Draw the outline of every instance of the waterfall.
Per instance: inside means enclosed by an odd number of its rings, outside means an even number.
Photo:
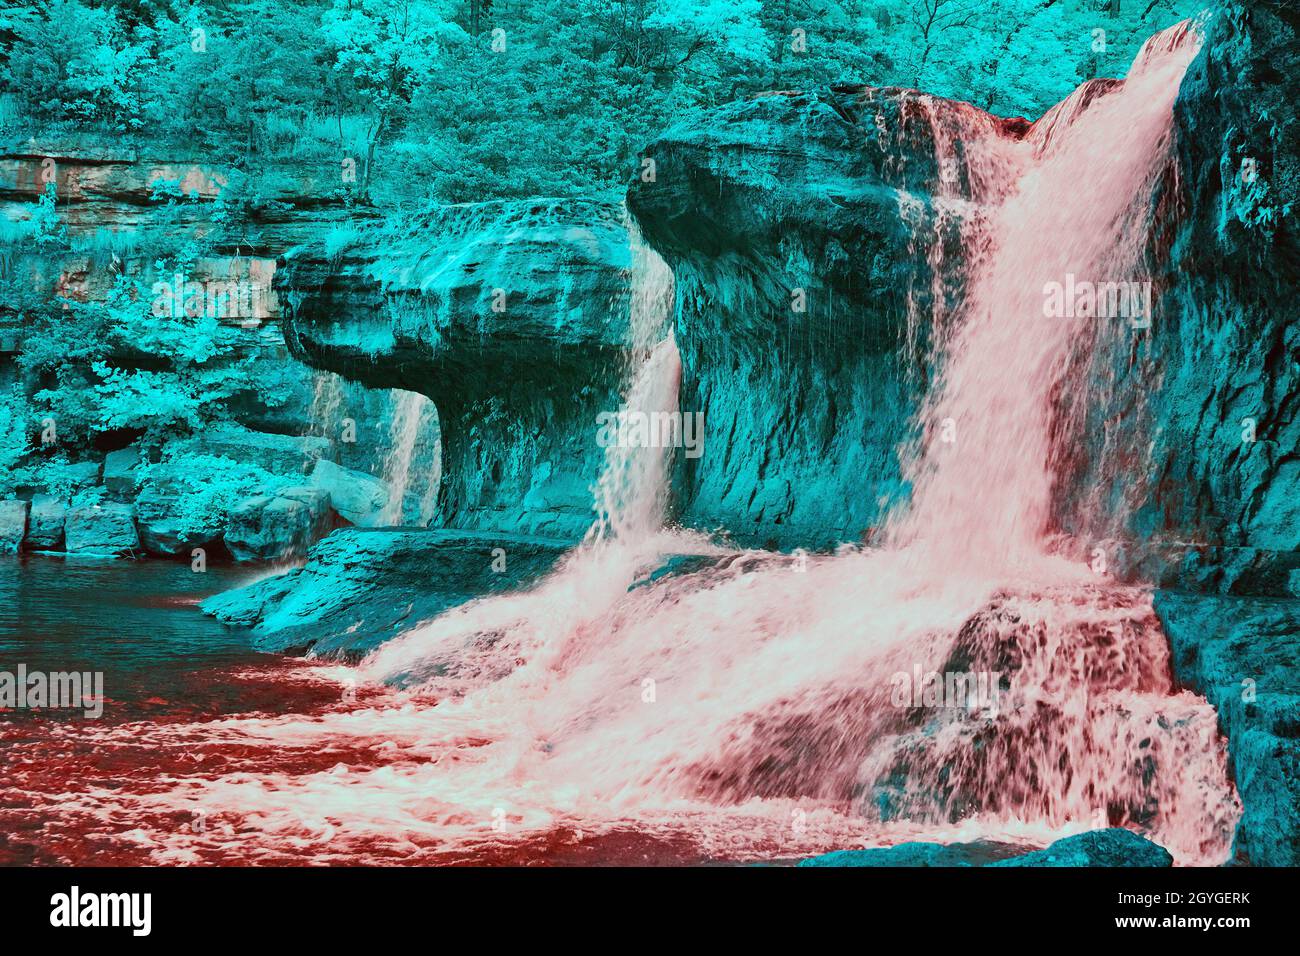
[[[1119,320],[1044,316],[1045,290],[1074,277],[1091,282],[1140,280],[1152,188],[1168,163],[1171,105],[1197,40],[1187,30],[1149,42],[1128,78],[1052,114],[1012,148],[981,142],[975,125],[935,139],[940,158],[964,161],[984,210],[968,223],[965,294],[928,337],[939,379],[920,412],[923,437],[906,462],[914,500],[891,519],[885,546],[800,557],[710,545],[699,535],[663,529],[669,458],[661,449],[610,448],[597,488],[593,533],[551,575],[528,589],[471,600],[382,646],[356,668],[320,669],[364,690],[331,708],[309,714],[253,715],[165,728],[165,746],[230,748],[237,770],[204,777],[193,772],[162,792],[96,797],[95,814],[119,799],[123,815],[195,813],[208,820],[250,819],[239,840],[250,857],[327,841],[332,860],[437,859],[628,832],[687,842],[700,857],[767,858],[910,840],[1000,839],[1041,845],[1068,833],[1116,824],[1147,832],[1183,863],[1222,863],[1240,812],[1212,707],[1172,684],[1167,646],[1145,589],[1125,586],[1048,549],[1054,446],[1062,430],[1053,410],[1075,346],[1099,333],[1134,334]],[[656,256],[637,251],[628,385],[620,411],[674,410],[680,366],[671,337],[662,337],[670,278]],[[156,861],[182,860],[216,837],[155,827]],[[703,558],[677,573],[647,575],[673,550]],[[345,755],[304,773],[296,762],[321,749]],[[938,189],[946,214],[961,215],[957,196]]]
[[[986,224],[985,251],[970,264],[963,312],[950,341],[942,342],[941,380],[926,402],[924,450],[909,467],[914,490],[911,512],[895,525],[896,540],[943,541],[943,559],[1016,564],[1038,560],[1049,518],[1054,459],[1052,390],[1061,382],[1074,339],[1093,336],[1098,323],[1109,323],[1111,334],[1133,334],[1129,315],[1044,315],[1050,287],[1069,288],[1074,280],[1098,285],[1150,283],[1143,266],[1154,189],[1169,165],[1173,104],[1182,75],[1198,47],[1194,36],[1181,27],[1155,37],[1143,47],[1128,78],[1103,93],[1076,94],[1042,120],[1022,145],[1014,187]]]
[[[388,488],[389,497],[380,521],[385,525],[409,524],[425,528],[434,518],[438,480],[438,470],[436,460],[427,474],[416,477],[413,473],[415,462],[426,449],[421,447],[421,439],[429,440],[436,414],[431,399],[420,393],[393,388],[390,393],[391,418],[388,448],[383,460],[382,476]],[[436,444],[437,438],[434,430],[432,439]]]
[[[310,413],[311,419],[311,432],[334,440],[338,438],[339,413],[342,405],[345,385],[342,376],[321,370],[313,370],[313,395]]]
[[[634,220],[627,219],[632,255],[630,302],[630,342],[626,392],[617,416],[620,432],[628,427],[630,415],[679,414],[678,395],[682,363],[670,325],[673,296],[673,276],[663,258],[643,242]],[[658,532],[663,522],[672,447],[645,447],[632,444],[611,444],[607,448],[604,468],[595,488],[594,508],[598,516],[588,535],[588,542],[615,538],[627,544],[643,541]]]

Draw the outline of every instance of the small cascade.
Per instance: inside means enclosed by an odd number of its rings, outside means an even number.
[[[391,419],[389,433],[389,445],[383,459],[382,476],[389,489],[389,497],[381,518],[381,524],[427,527],[434,518],[438,483],[437,446],[438,440],[436,411],[429,397],[417,392],[395,389],[390,392]],[[422,474],[416,475],[417,463],[428,458],[431,453],[435,461]]]
[[[630,305],[631,338],[626,379],[628,383],[617,417],[618,435],[629,435],[634,415],[651,416],[651,422],[669,420],[673,415],[680,424],[678,397],[682,362],[669,324],[673,299],[673,274],[661,257],[643,242],[634,222],[627,220],[632,247],[632,275]],[[596,486],[594,508],[598,516],[587,537],[590,542],[616,538],[626,544],[643,540],[658,532],[664,519],[672,445],[662,441],[649,447],[623,442],[607,445],[605,466]],[[658,434],[645,436],[661,439],[669,436]]]
[[[339,437],[341,414],[346,385],[343,377],[335,373],[317,369],[313,373],[313,395],[310,413],[311,418],[310,433],[320,435],[336,441]]]

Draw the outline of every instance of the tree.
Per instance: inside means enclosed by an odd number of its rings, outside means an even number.
[[[918,31],[920,38],[921,54],[912,85],[920,90],[928,59],[936,44],[945,32],[970,25],[975,18],[978,8],[975,0],[913,0],[913,4],[908,13],[908,21]]]

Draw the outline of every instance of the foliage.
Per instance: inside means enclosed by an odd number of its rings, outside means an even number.
[[[253,496],[270,494],[292,483],[292,479],[275,475],[254,464],[238,462],[226,457],[207,454],[187,443],[173,443],[159,463],[141,465],[141,490],[136,504],[144,514],[156,510],[167,514],[171,530],[179,536],[200,536],[203,530],[221,526],[230,512],[241,502]]]
[[[638,151],[684,110],[762,91],[845,83],[916,86],[938,94],[966,99],[999,113],[1036,117],[1089,76],[1122,75],[1142,41],[1154,31],[1200,11],[1193,0],[598,0],[322,0],[291,3],[244,0],[188,4],[175,0],[34,0],[0,14],[0,48],[5,90],[22,101],[26,114],[53,128],[98,129],[192,145],[249,171],[266,172],[282,157],[321,162],[356,173],[348,188],[378,200],[472,201],[525,195],[618,193],[636,164]]]

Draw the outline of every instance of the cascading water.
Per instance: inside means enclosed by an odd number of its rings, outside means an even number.
[[[313,376],[313,396],[310,415],[312,433],[331,438],[337,438],[339,422],[345,387],[345,380],[338,374],[317,369]]]
[[[677,414],[681,362],[669,321],[673,297],[672,273],[663,259],[643,242],[634,221],[627,220],[633,261],[630,307],[629,383],[618,420],[620,432],[627,428],[629,414]],[[595,490],[596,520],[588,536],[588,542],[614,538],[631,547],[660,531],[667,501],[668,470],[672,453],[671,446],[645,447],[619,443],[607,445],[605,465]]]
[[[437,465],[430,469],[431,475],[413,475],[413,468],[422,449],[421,439],[436,441],[436,413],[429,398],[421,393],[397,389],[391,392],[392,415],[388,449],[383,461],[382,476],[388,487],[389,498],[381,517],[381,523],[387,525],[409,524],[425,527],[433,520],[438,482]]]
[[[807,558],[718,548],[689,533],[662,531],[668,460],[660,449],[609,449],[592,535],[549,577],[530,590],[471,601],[381,647],[357,668],[307,667],[303,680],[364,680],[355,696],[302,713],[100,728],[97,745],[177,754],[162,784],[47,794],[62,810],[130,828],[152,862],[516,859],[631,833],[673,847],[672,859],[784,857],[913,839],[1002,839],[1031,845],[1108,823],[1147,831],[1185,863],[1222,863],[1239,813],[1211,707],[1172,685],[1166,645],[1147,595],[1048,552],[1054,395],[1080,321],[1043,317],[1043,285],[1065,276],[1128,279],[1140,266],[1150,192],[1167,161],[1171,104],[1196,40],[1184,34],[1148,45],[1130,77],[1006,150],[963,150],[991,185],[968,251],[964,302],[931,337],[939,382],[922,410],[923,442],[908,466],[915,490],[911,506],[891,519],[885,547]],[[676,409],[677,350],[647,333],[631,350],[642,361],[625,397],[625,408]],[[662,265],[643,255],[638,267],[645,330],[666,306]],[[974,707],[969,684],[954,701],[931,676],[956,673],[986,680]],[[701,555],[702,570],[647,576],[672,551]]]
[[[1072,281],[1127,283],[1141,280],[1153,190],[1168,166],[1173,104],[1179,81],[1198,46],[1180,26],[1171,32],[1184,41],[1169,48],[1161,34],[1144,46],[1129,77],[1109,93],[1091,99],[1085,107],[1052,113],[1033,129],[1023,146],[1014,190],[993,214],[979,257],[968,268],[969,280],[960,322],[954,323],[950,341],[941,343],[944,356],[941,386],[931,392],[924,412],[925,448],[912,467],[913,508],[896,526],[898,539],[946,540],[946,555],[979,562],[1037,560],[1048,523],[1052,480],[1052,388],[1061,380],[1072,340],[1084,334],[1092,323],[1109,321],[1129,332],[1127,316],[1097,317],[1044,316],[1046,287]]]

